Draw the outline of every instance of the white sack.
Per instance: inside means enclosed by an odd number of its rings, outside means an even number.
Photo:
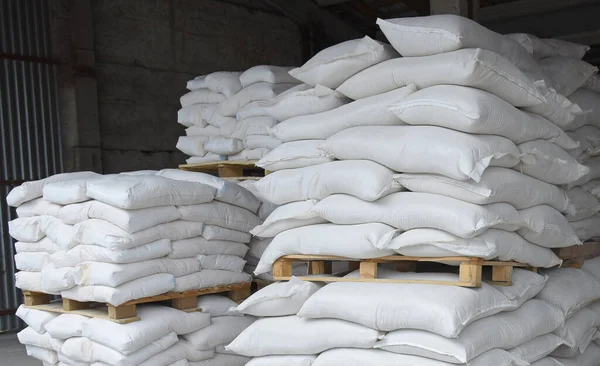
[[[214,72],[210,74],[206,75],[205,81],[206,87],[215,92],[223,94],[226,98],[230,98],[241,90],[242,86],[239,79],[242,74],[241,72],[229,72],[222,71],[218,72]]]
[[[335,319],[304,319],[297,316],[289,316],[285,317],[261,318],[243,331],[226,349],[245,356],[257,356],[295,354],[304,354],[308,355],[317,354],[329,349],[342,347],[361,348],[372,348],[381,334],[377,331],[357,324]]]
[[[526,362],[532,363],[541,359],[549,355],[554,350],[564,342],[561,338],[553,334],[546,334],[537,337],[514,348],[507,350],[510,354]]]
[[[304,226],[326,223],[327,221],[311,211],[317,202],[316,200],[309,200],[289,203],[276,208],[262,224],[255,227],[249,231],[252,235],[263,238],[268,238],[273,237],[282,232],[291,229]]]
[[[589,169],[589,172],[578,179],[566,185],[566,188],[569,188],[583,185],[593,180],[596,180],[600,178],[600,157],[593,157],[585,162],[584,166]]]
[[[520,43],[524,48],[536,58],[541,59],[555,56],[559,56],[578,59],[582,59],[590,47],[586,45],[577,44],[572,42],[556,39],[541,39],[534,35],[522,33],[517,33],[507,35]]]
[[[220,128],[227,125],[231,123],[235,123],[236,118],[232,117],[228,117],[224,116],[219,112],[218,104],[206,104],[203,110],[203,119],[206,120],[209,125]]]
[[[515,169],[525,174],[551,184],[565,184],[573,182],[584,176],[589,172],[590,169],[580,164],[568,153],[560,147],[550,142],[543,140],[536,140],[524,143],[518,145],[519,152],[528,156]]]
[[[75,238],[75,227],[70,225],[65,225],[61,220],[51,216],[40,216],[40,225],[41,229],[46,235],[50,239],[65,251],[70,249],[79,244]]]
[[[581,145],[578,148],[567,150],[567,152],[581,163],[585,163],[590,157],[598,155],[598,146],[600,146],[600,129],[593,126],[583,126],[574,131],[566,133],[575,141]]]
[[[277,121],[273,118],[269,116],[257,116],[255,117],[251,117],[241,120],[235,122],[233,130],[230,133],[229,137],[243,140],[249,135],[269,135],[268,129],[276,125]]]
[[[481,49],[474,49],[470,48],[423,57],[410,57],[398,58],[383,62],[367,69],[355,75],[342,84],[337,90],[343,94],[355,100],[364,98],[389,91],[412,84],[416,85],[419,90],[430,86],[444,84],[468,86],[488,91],[517,107],[522,107],[540,105],[547,103],[546,98],[532,80],[507,59],[495,53]]]
[[[45,349],[53,350],[57,352],[59,351],[62,344],[61,340],[53,339],[47,332],[42,334],[39,333],[31,327],[28,327],[17,333],[17,337],[20,343],[24,345],[29,345]]]
[[[575,232],[577,237],[580,241],[584,242],[590,239],[595,238],[600,236],[600,215],[596,215],[580,221],[570,222],[571,227]]]
[[[255,149],[244,149],[239,153],[228,156],[229,160],[236,161],[246,161],[259,160],[263,158],[270,150],[266,148],[257,148]]]
[[[169,258],[177,259],[184,258],[194,257],[198,255],[217,255],[221,254],[226,255],[234,255],[243,258],[249,249],[245,244],[236,242],[219,240],[208,240],[200,236],[192,238],[174,241],[171,242],[172,250],[168,255]]]
[[[359,259],[373,258],[392,255],[394,251],[381,249],[397,234],[397,230],[387,225],[376,223],[358,225],[346,225],[324,224],[301,227],[285,231],[276,236],[261,257],[254,274],[258,275],[271,271],[273,263],[282,256],[296,254],[338,256]]]
[[[579,221],[593,216],[600,211],[600,201],[595,197],[580,187],[574,187],[567,191],[567,195],[571,202],[573,209],[570,213],[565,216],[569,222]]]
[[[14,256],[15,264],[16,268],[21,271],[40,272],[44,266],[50,262],[50,254],[43,252],[26,252],[24,253],[18,253]]]
[[[220,129],[214,126],[210,126],[202,127],[194,125],[195,126],[191,126],[185,130],[186,134],[186,136],[190,137],[197,136],[220,136]],[[202,150],[203,148],[203,143],[202,145]]]
[[[163,239],[126,250],[113,250],[103,247],[95,245],[79,245],[75,247],[67,252],[58,252],[53,254],[51,258],[52,262],[57,268],[68,267],[73,267],[85,261],[112,263],[133,263],[163,257],[171,252],[171,245],[169,239]]]
[[[600,327],[600,302],[583,308],[575,313],[562,325],[555,330],[554,333],[555,334],[563,339],[566,346],[573,347],[583,345],[587,338],[588,342],[596,332],[598,327]]]
[[[237,111],[249,103],[256,101],[269,101],[281,93],[295,86],[298,83],[292,84],[275,84],[264,82],[256,83],[244,88],[230,98],[219,103],[219,111],[223,116],[234,117],[236,116]]]
[[[20,241],[31,242],[36,242],[40,240],[46,236],[42,229],[41,224],[41,220],[42,216],[33,216],[31,217],[26,217],[18,218],[8,222],[9,235],[15,239]]]
[[[206,127],[207,123],[203,116],[204,110],[207,104],[201,103],[197,104],[193,104],[182,108],[177,111],[177,122],[182,125],[186,127],[191,127],[202,128]]]
[[[203,224],[196,222],[179,220],[157,225],[141,231],[131,234],[106,221],[95,219],[91,219],[75,225],[75,239],[81,244],[102,246],[111,249],[121,250],[134,248],[138,246],[159,240],[164,239],[178,240],[185,239],[201,235],[203,231]]]
[[[236,313],[232,307],[237,307],[237,303],[225,296],[219,295],[206,295],[198,297],[197,306],[202,312],[210,314],[211,317],[234,316],[243,316],[243,314]]]
[[[303,281],[293,277],[290,281],[274,283],[261,289],[242,302],[235,310],[242,313],[255,316],[262,317],[284,316],[297,314],[306,301],[318,290],[323,287],[316,283]]]
[[[519,110],[509,103],[490,93],[474,88],[450,85],[437,85],[418,91],[398,102],[391,104],[389,108],[403,121],[411,125],[434,125],[468,133],[477,134],[497,135],[505,137],[518,144],[538,139],[543,139],[557,144],[565,149],[572,149],[577,147],[576,143],[556,125],[541,116]]]
[[[206,103],[218,103],[226,99],[226,98],[223,94],[209,90],[209,89],[202,88],[200,89],[194,90],[187,93],[180,98],[180,103],[182,107],[187,107],[195,104]]]
[[[371,66],[398,56],[391,46],[377,41],[365,36],[364,38],[347,41],[337,44],[319,52],[301,67],[294,69],[289,72],[291,76],[308,84],[313,85],[319,84],[334,89],[338,87],[350,77],[358,72]]]
[[[75,180],[80,180],[93,179],[99,176],[97,173],[86,171],[87,172],[66,173],[58,174],[39,180],[26,182],[17,187],[13,188],[9,193],[6,198],[8,205],[12,207],[17,207],[24,203],[43,196],[43,188],[45,184],[62,181]]]
[[[88,195],[97,200],[124,209],[136,209],[159,206],[203,203],[212,201],[215,196],[215,189],[205,184],[169,179],[159,176],[118,176],[95,181],[88,182]]]
[[[76,204],[72,204],[64,206],[60,209],[57,218],[61,220],[64,223],[70,225],[74,225],[85,220],[89,219],[88,213],[89,209],[93,203],[99,201],[88,201]]]
[[[175,147],[186,155],[203,157],[206,153],[205,145],[209,138],[209,136],[180,136]]]
[[[95,179],[85,179],[83,180],[74,180],[50,183],[44,185],[43,192],[43,196],[45,200],[58,204],[66,205],[69,204],[83,202],[89,200],[87,193],[87,182],[91,180],[97,180]],[[96,178],[100,180],[100,177]]]
[[[44,237],[44,238],[37,242],[15,242],[15,249],[16,253],[37,252],[43,252],[52,254],[63,249],[55,243],[48,237]]]
[[[45,265],[41,271],[41,279],[43,292],[48,293],[59,293],[64,290],[70,289],[76,285],[74,278],[74,269],[71,267],[58,267],[53,263]]]
[[[216,192],[215,199],[223,202],[242,207],[252,212],[256,212],[260,205],[260,201],[248,190],[235,183],[226,181],[208,174],[171,169],[164,169],[157,173],[157,175],[175,180],[201,183],[216,188]],[[181,204],[186,205],[192,204],[192,202],[183,203]]]
[[[275,138],[269,136],[257,135],[246,136],[248,137],[244,141],[244,145],[245,149],[256,149],[260,148],[273,149],[281,145],[281,141]]]
[[[75,314],[61,314],[48,322],[45,326],[46,331],[52,338],[62,340],[74,337],[78,337],[82,336],[83,324],[88,321],[87,317]]]
[[[239,257],[230,255],[199,255],[197,258],[198,261],[202,270],[221,270],[235,272],[242,272],[246,263],[246,261]],[[184,274],[187,275],[188,273]]]
[[[452,14],[441,14],[429,16],[401,18],[384,20],[378,18],[377,23],[394,48],[404,57],[425,56],[449,52],[465,48],[483,48],[503,56],[522,70],[533,70],[537,68],[537,64],[527,51],[515,40],[493,31],[468,18]]]
[[[291,202],[314,199],[319,200],[327,197],[333,194],[340,193],[352,195],[368,201],[373,201],[385,196],[390,193],[400,190],[399,185],[393,181],[393,172],[389,169],[372,161],[362,160],[360,161],[337,161],[296,169],[281,170],[268,175],[257,182],[255,186],[259,193],[268,201],[279,205]]]
[[[600,111],[598,107],[600,103],[600,94],[588,89],[583,88],[578,90],[569,96],[569,100],[573,103],[577,104],[585,113],[578,115],[574,121],[565,127],[565,130],[574,130],[586,125],[593,125],[600,128]]]
[[[522,209],[544,204],[552,207],[561,212],[566,212],[569,207],[569,200],[565,192],[555,186],[541,181],[511,169],[494,167],[486,168],[479,182],[467,181],[460,181],[439,175],[431,174],[399,174],[394,179],[409,191],[438,194],[479,205],[503,202],[509,203],[517,209]]]
[[[572,358],[564,359],[566,358],[554,358],[558,361],[564,366],[595,366],[600,358],[600,347],[592,343],[587,348],[583,354],[580,354]]]
[[[235,230],[247,232],[262,222],[255,214],[243,208],[222,202],[216,201],[195,205],[177,206],[177,209],[180,213],[183,220],[203,223],[209,225],[214,225]]]
[[[201,235],[206,239],[211,240],[219,240],[232,241],[242,243],[249,243],[251,239],[251,235],[247,232],[238,231],[217,226],[211,225],[204,225]]]
[[[134,233],[165,223],[172,222],[181,218],[181,215],[175,206],[165,206],[153,207],[131,210],[122,209],[99,201],[92,201],[88,209],[87,216],[91,219],[100,219],[111,223],[128,233]]]
[[[518,164],[520,153],[515,145],[509,140],[500,136],[484,135],[472,135],[439,127],[419,126],[390,126],[388,127],[355,127],[340,132],[328,139],[322,148],[328,154],[342,160],[368,159],[377,162],[398,172],[413,173],[431,173],[444,175],[454,179],[479,181],[487,166],[513,167]]]
[[[221,155],[230,155],[238,153],[244,149],[244,145],[242,141],[238,139],[231,139],[223,137],[210,136],[204,144],[204,149],[208,152]]]
[[[18,217],[28,217],[44,215],[48,215],[58,217],[60,209],[64,206],[50,202],[42,198],[38,198],[33,200],[26,202],[16,208],[16,212]]]
[[[466,363],[485,352],[495,348],[510,349],[529,341],[538,336],[553,332],[564,320],[564,316],[560,310],[554,306],[539,300],[530,300],[518,309],[510,312],[504,312],[478,320],[468,325],[456,339],[449,339],[439,335],[421,330],[403,329],[388,333],[374,348],[396,353],[414,355],[450,363]]]
[[[255,321],[255,317],[225,316],[219,317],[211,317],[211,325],[202,329],[185,335],[182,337],[185,339],[198,350],[204,350],[213,349],[218,346],[228,344],[232,341],[243,331],[247,328]]]
[[[549,248],[556,248],[567,247],[582,244],[578,238],[576,233],[564,216],[552,207],[544,205],[540,205],[519,211],[524,227],[518,230],[517,233],[530,242]]]
[[[215,357],[213,358],[198,362],[188,362],[188,366],[245,366],[251,359],[246,357],[241,356],[222,354],[215,354]]]
[[[544,273],[550,277],[544,288],[535,298],[543,300],[560,308],[568,319],[573,314],[584,307],[600,299],[600,281],[593,275],[587,271],[573,268],[559,268],[545,271]]]
[[[299,312],[299,316],[307,318],[336,318],[361,324],[373,329],[388,331],[407,328],[424,330],[450,338],[457,337],[465,326],[474,321],[500,312],[517,308],[516,304],[493,286],[483,283],[481,288],[472,288],[426,284],[395,283],[391,284],[381,283],[362,283],[336,282],[327,285],[310,297]],[[380,270],[380,277],[394,279],[410,279],[457,281],[459,275],[431,273],[413,273],[385,272]]]
[[[56,364],[58,361],[58,357],[56,351],[42,348],[30,345],[26,345],[25,347],[27,355],[38,360],[51,364]]]
[[[255,357],[246,364],[246,366],[279,366],[283,365],[292,366],[311,366],[316,359],[317,356],[313,355],[271,355],[269,356]]]
[[[300,85],[301,86],[290,89],[268,102],[254,102],[249,104],[244,108],[238,111],[237,118],[241,120],[250,117],[260,115],[267,115],[272,117],[279,121],[283,121],[290,118],[298,116],[318,113],[336,108],[350,101],[337,91],[328,88],[321,85],[306,90],[304,86]]]
[[[561,94],[567,97],[580,88],[584,86],[587,80],[598,71],[598,68],[584,61],[575,58],[555,56],[543,59],[539,61],[539,65],[542,71],[550,81],[551,86]]]
[[[302,140],[284,143],[276,147],[270,152],[256,163],[256,166],[263,168],[270,171],[274,171],[286,169],[293,169],[316,165],[333,161],[334,159],[326,156],[319,148],[325,141],[323,140]]]
[[[227,160],[227,157],[217,154],[211,153],[207,153],[207,154],[201,157],[195,156],[189,157],[191,158],[186,159],[186,163],[189,164],[199,164],[209,162],[214,162],[223,160]]]
[[[241,85],[245,88],[250,85],[261,82],[276,84],[283,83],[293,83],[297,84],[300,82],[289,74],[289,71],[293,69],[293,67],[285,67],[269,65],[259,65],[251,68],[242,73],[239,78]]]
[[[200,289],[218,286],[243,283],[251,281],[252,276],[246,273],[235,272],[219,270],[201,270],[201,271],[193,274],[175,278],[175,287],[172,291],[181,292],[194,289]]]
[[[58,316],[60,314],[33,309],[27,308],[22,304],[17,308],[16,315],[18,317],[30,327],[42,335],[46,330],[45,328],[46,324]]]
[[[42,276],[41,272],[32,272],[20,271],[15,274],[15,287],[25,291],[42,292],[51,293],[45,290],[42,283]],[[50,294],[56,294],[55,292]]]
[[[165,293],[174,289],[175,285],[175,280],[172,274],[162,273],[139,278],[116,287],[101,286],[97,285],[85,286],[76,286],[70,289],[62,291],[61,295],[66,298],[84,302],[88,301],[106,303],[118,306],[128,301],[141,298],[153,296]]]
[[[343,130],[348,128],[362,126],[377,126],[400,125],[406,124],[387,108],[387,107],[403,100],[406,96],[416,92],[416,85],[409,85],[388,92],[367,97],[325,112],[291,118],[271,128],[269,133],[283,141],[290,141],[314,139],[326,139]]]
[[[513,231],[522,226],[516,210],[511,206],[505,203],[499,203],[486,206],[475,205],[448,197],[434,194],[409,192],[399,192],[388,195],[374,202],[367,202],[348,195],[332,195],[317,203],[311,211],[320,217],[330,222],[341,225],[360,224],[375,222],[380,222],[404,231],[417,228],[433,228],[442,230],[464,238],[474,237],[490,228],[509,225]]]

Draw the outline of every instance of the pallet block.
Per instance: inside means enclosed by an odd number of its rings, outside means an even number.
[[[533,269],[528,265],[514,262],[486,261],[480,258],[470,257],[413,257],[396,255],[363,260],[334,256],[310,255],[289,255],[280,258],[273,264],[273,276],[275,280],[289,280],[292,275],[292,264],[297,261],[310,262],[310,272],[312,276],[299,276],[298,278],[306,281],[323,282],[361,282],[384,283],[412,283],[446,285],[466,287],[481,287],[483,267],[492,267],[491,283],[498,285],[508,286],[512,285],[512,271],[514,267]],[[457,264],[459,268],[459,281],[451,281],[414,280],[384,279],[378,277],[378,263],[395,263],[398,270],[403,272],[416,270],[416,265],[420,262],[440,262]],[[350,270],[358,269],[360,274],[358,278],[332,277],[319,277],[314,275],[323,274],[331,274],[331,261],[343,261],[349,263]]]

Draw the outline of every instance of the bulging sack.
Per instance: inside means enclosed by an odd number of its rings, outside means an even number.
[[[63,206],[58,204],[52,203],[42,198],[38,198],[33,200],[26,202],[16,208],[16,212],[18,217],[28,217],[46,215],[58,217],[60,210]]]
[[[585,54],[590,48],[588,45],[582,45],[562,40],[554,39],[541,39],[534,35],[523,33],[515,33],[506,35],[513,39],[523,46],[525,49],[537,59],[542,59],[550,57],[559,56],[577,59],[582,59]]]
[[[180,99],[181,106],[185,108],[195,104],[214,103],[218,103],[226,99],[226,98],[223,94],[209,90],[210,89],[201,88],[189,92],[182,96]]]
[[[86,189],[87,182],[94,179],[87,179],[83,180],[74,180],[50,183],[44,185],[43,192],[44,199],[50,202],[63,205],[82,202],[86,201],[90,199],[87,195],[87,187]],[[97,179],[102,179],[99,176]]]
[[[486,168],[490,166],[513,167],[518,164],[521,153],[511,141],[500,136],[482,135],[472,135],[443,128],[426,126],[388,126],[384,127],[356,127],[342,131],[328,139],[321,149],[340,160],[355,160],[359,159],[372,160],[398,172],[411,173],[427,173],[440,174],[454,179],[479,181]]]
[[[269,65],[258,65],[247,70],[240,75],[240,83],[245,88],[256,83],[263,82],[275,84],[284,83],[292,83],[297,84],[301,82],[290,75],[289,72],[294,67],[285,67]]]
[[[522,226],[517,211],[511,206],[505,203],[494,204],[487,206],[480,206],[471,204],[448,197],[434,194],[409,192],[399,192],[388,195],[374,202],[367,202],[348,195],[332,195],[317,203],[311,211],[326,220],[339,225],[360,224],[375,222],[381,222],[404,231],[419,228],[431,228],[443,230],[464,238],[468,238],[476,236],[490,228],[510,225],[514,231]]]
[[[519,151],[527,157],[515,168],[525,174],[548,183],[558,185],[571,183],[581,178],[589,172],[590,169],[580,164],[570,155],[564,150],[558,146],[550,142],[543,140],[535,140],[518,145]]]
[[[220,134],[220,129],[214,126],[207,126],[203,127],[197,126],[194,125],[189,127],[185,130],[186,134],[186,136],[219,136]]]
[[[207,123],[203,116],[203,112],[206,105],[207,104],[202,103],[198,104],[193,104],[182,108],[178,110],[177,115],[177,122],[182,125],[186,127],[193,128],[191,127],[204,128],[207,124]]]
[[[598,148],[600,145],[600,129],[593,126],[584,126],[576,130],[568,133],[568,134],[574,141],[579,142],[580,147],[573,149],[567,150],[567,152],[581,163],[585,163],[590,158],[599,154]]]
[[[308,355],[317,354],[329,349],[342,347],[359,348],[372,348],[381,333],[377,331],[357,324],[335,319],[305,319],[295,316],[264,318],[259,319],[243,331],[226,349],[245,356],[285,355],[290,354]]]
[[[351,77],[337,89],[341,93],[355,100],[379,94],[412,84],[416,85],[418,89],[423,89],[431,86],[444,84],[468,86],[484,90],[497,96],[517,107],[523,107],[547,104],[547,100],[544,94],[534,82],[507,59],[495,53],[481,49],[470,48],[435,55],[419,57],[406,57],[389,60],[369,68]]]
[[[214,225],[239,231],[247,232],[263,222],[255,214],[243,208],[222,202],[218,201],[211,201],[213,202],[195,205],[177,206],[177,210],[180,212],[182,220],[191,221],[202,223],[209,225]]]
[[[474,88],[451,85],[438,85],[420,90],[389,106],[390,110],[394,112],[401,120],[411,125],[434,125],[468,133],[477,134],[497,135],[505,137],[517,144],[538,139],[542,139],[555,143],[565,149],[572,149],[577,147],[576,143],[556,125],[541,116],[519,110],[509,103],[490,93]]]
[[[381,62],[399,56],[390,45],[376,41],[365,35],[364,38],[347,41],[330,47],[318,53],[302,66],[294,69],[289,72],[291,76],[313,86],[319,84],[334,89],[339,86],[350,77],[360,71]]]
[[[113,263],[133,263],[163,257],[167,255],[171,252],[171,245],[168,239],[162,239],[130,249],[124,250],[113,250],[96,245],[79,245],[66,252],[57,252],[52,255],[52,263],[56,268],[73,267],[85,261]]]
[[[180,181],[157,176],[123,176],[122,175],[99,180],[88,182],[87,193],[90,197],[113,206],[125,209],[136,209],[160,206],[206,203],[213,200],[216,192],[215,188],[204,184]]]
[[[269,135],[268,129],[276,125],[277,121],[273,118],[269,116],[257,116],[255,117],[250,117],[236,122],[233,131],[231,131],[230,136],[232,138],[236,138],[241,140],[245,139],[249,135]]]
[[[257,226],[249,231],[252,235],[263,238],[270,238],[275,236],[284,231],[299,227],[326,223],[327,221],[311,211],[317,202],[316,200],[309,200],[307,201],[293,202],[281,206],[275,209],[261,225]]]
[[[600,299],[600,281],[588,271],[574,268],[560,268],[543,271],[549,278],[546,285],[536,297],[560,308],[568,319],[574,314],[581,309]]]
[[[539,365],[533,362],[538,361],[549,355],[555,349],[564,343],[564,340],[557,336],[551,333],[535,338],[516,347],[509,350],[508,351],[511,355],[520,359],[533,365]]]
[[[306,226],[285,231],[277,235],[265,250],[255,270],[255,275],[270,272],[275,261],[282,256],[294,254],[313,254],[329,255],[360,259],[380,257],[393,254],[393,250],[378,249],[383,247],[397,234],[397,230],[390,226],[378,223],[369,223],[360,225],[345,225],[325,224]],[[352,245],[348,245],[351,241]]]
[[[289,141],[319,139],[326,139],[347,128],[372,125],[377,126],[402,125],[406,124],[387,108],[388,106],[399,102],[417,90],[415,85],[409,85],[384,93],[364,98],[325,112],[291,118],[271,128],[270,134],[285,142]]]
[[[250,103],[256,101],[269,101],[281,93],[295,86],[298,83],[292,84],[275,84],[264,82],[260,82],[246,87],[230,98],[219,103],[219,111],[224,116],[231,117],[235,117],[238,110]]]
[[[555,56],[543,59],[539,61],[540,67],[549,80],[551,86],[561,94],[567,97],[572,94],[578,89],[584,86],[587,80],[598,71],[598,68],[584,61],[578,59],[566,57]]]
[[[199,350],[207,350],[228,344],[237,336],[250,326],[255,322],[255,317],[235,316],[222,316],[220,317],[211,317],[211,324],[209,326],[191,333],[184,335],[184,338],[195,348]]]
[[[367,201],[374,201],[391,193],[399,191],[401,186],[393,181],[393,171],[375,162],[366,160],[356,161],[337,161],[296,169],[281,170],[268,175],[257,182],[255,186],[261,196],[270,202],[279,205],[291,202],[304,201],[312,199],[319,200],[337,193],[353,195]]]
[[[598,109],[598,105],[600,105],[600,94],[585,88],[579,89],[569,96],[569,101],[579,106],[583,112],[578,115],[573,122],[562,128],[568,131],[571,130],[575,130],[586,125],[592,125],[600,128],[599,122],[600,120],[600,112]]]
[[[180,136],[176,145],[176,148],[182,152],[187,155],[194,156],[203,156],[206,154],[205,145],[209,138],[209,136]]]
[[[515,40],[493,31],[468,18],[450,14],[443,14],[430,16],[401,18],[384,20],[378,18],[377,23],[394,48],[404,57],[425,56],[439,54],[466,48],[483,48],[503,56],[522,70],[534,70],[538,67],[531,55]]]
[[[261,159],[255,165],[270,171],[274,171],[286,169],[295,169],[324,163],[333,161],[334,159],[326,156],[319,148],[325,141],[323,140],[303,140],[288,142],[278,146]]]
[[[129,233],[133,233],[148,229],[157,225],[181,219],[181,215],[175,206],[165,206],[153,207],[131,210],[126,210],[98,201],[92,201],[87,208],[87,217],[90,219],[100,219],[111,223]]]
[[[581,245],[581,241],[578,239],[577,235],[565,217],[560,212],[549,206],[545,205],[541,205],[518,211],[524,226],[516,232],[530,242],[548,248],[556,248],[567,247],[575,245]]]
[[[230,98],[240,91],[242,88],[239,77],[243,74],[240,72],[228,72],[222,71],[220,72],[214,72],[207,75],[205,79],[206,87],[214,92],[220,93],[226,98]]]
[[[244,145],[242,141],[238,139],[232,139],[218,136],[210,136],[204,144],[204,149],[208,152],[221,155],[232,155],[238,153],[244,149]]]
[[[495,167],[489,167],[483,172],[480,182],[466,181],[461,181],[435,174],[400,174],[395,176],[395,180],[408,190],[416,192],[439,194],[475,204],[482,205],[503,202],[509,203],[517,209],[523,209],[543,204],[548,205],[561,212],[566,212],[569,207],[569,200],[565,192],[554,185],[549,184],[511,169]]]
[[[572,204],[573,211],[566,215],[565,216],[569,222],[579,221],[591,217],[600,212],[600,201],[590,193],[579,187],[575,187],[567,191],[567,194]]]
[[[592,238],[600,237],[600,216],[594,214],[594,216],[578,221],[570,222],[572,228],[575,232],[578,239],[583,242],[588,240]]]
[[[279,140],[270,136],[260,135],[250,135],[246,137],[243,143],[245,149],[258,149],[262,148],[269,149],[274,149],[283,143]]]

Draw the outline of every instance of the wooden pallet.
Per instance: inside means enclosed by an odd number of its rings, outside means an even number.
[[[361,260],[335,256],[311,255],[290,255],[279,258],[273,265],[273,277],[277,280],[290,280],[292,273],[292,263],[298,261],[310,261],[309,272],[311,276],[297,277],[303,280],[318,282],[359,282],[433,284],[467,287],[481,287],[483,267],[491,267],[491,280],[486,282],[498,285],[507,286],[512,285],[512,272],[514,267],[521,267],[538,271],[528,265],[514,262],[486,261],[480,258],[470,257],[413,257],[397,255]],[[386,279],[378,278],[377,268],[379,263],[392,263],[396,265],[397,270],[404,272],[415,271],[418,262],[437,262],[458,264],[459,281],[406,280],[396,279]],[[331,273],[331,261],[348,261],[351,270],[360,269],[360,278],[330,277],[320,277],[314,275]]]
[[[171,292],[159,295],[132,300],[118,306],[114,306],[110,304],[101,304],[90,302],[80,302],[75,300],[63,298],[55,302],[50,302],[50,295],[36,292],[23,291],[24,297],[24,305],[29,308],[53,312],[75,314],[91,317],[107,319],[117,323],[125,324],[136,321],[141,319],[136,315],[136,305],[145,303],[166,302],[175,308],[188,312],[198,311],[202,309],[197,308],[197,300],[198,296],[211,294],[226,293],[228,297],[237,302],[240,302],[250,296],[251,286],[251,282],[246,282],[237,284],[207,288],[182,292]]]
[[[564,261],[562,267],[566,267],[581,268],[585,260],[593,258],[600,256],[600,242],[596,241],[590,241],[586,242],[582,245],[554,249],[555,254]]]
[[[220,178],[228,178],[240,180],[247,179],[251,177],[264,177],[266,173],[264,169],[255,166],[256,160],[248,161],[233,161],[223,160],[225,161],[220,161],[192,164],[184,164],[179,166],[179,169],[189,171],[209,173],[217,174]]]

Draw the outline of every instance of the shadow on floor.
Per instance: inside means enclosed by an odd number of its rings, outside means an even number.
[[[41,362],[26,355],[25,347],[18,342],[16,333],[0,333],[0,366],[42,366]]]

